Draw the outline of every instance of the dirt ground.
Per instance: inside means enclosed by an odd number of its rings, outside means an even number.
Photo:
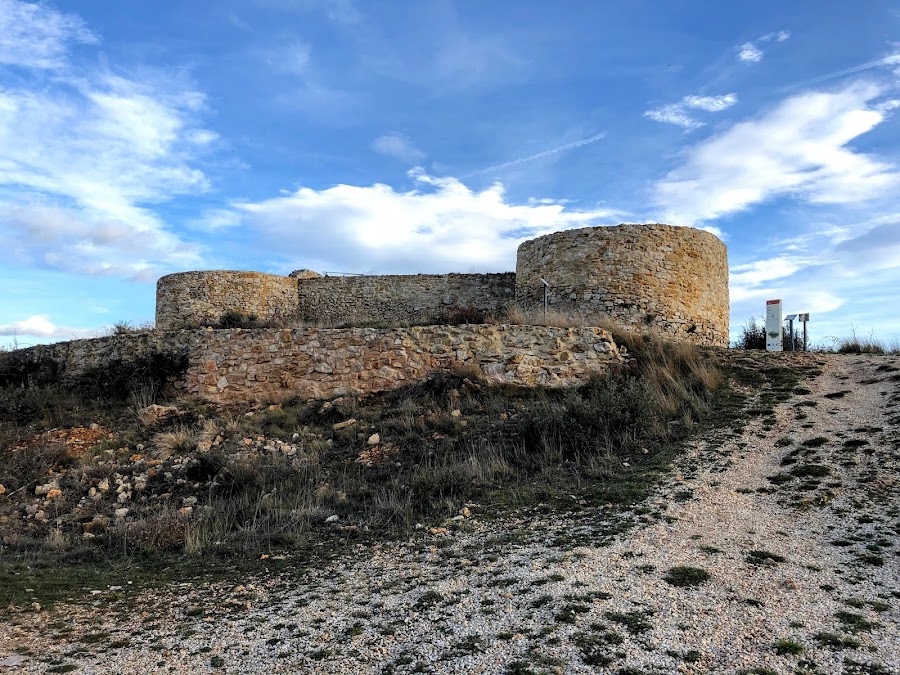
[[[166,672],[301,673],[757,673],[900,673],[900,499],[900,356],[809,355],[821,373],[800,383],[789,400],[748,410],[749,421],[739,433],[721,430],[695,442],[657,493],[626,516],[633,526],[624,534],[604,508],[548,513],[540,508],[500,522],[473,503],[472,517],[443,533],[427,524],[418,538],[363,548],[324,567],[242,579],[240,583],[178,584],[152,592],[132,591],[126,575],[119,584],[87,589],[79,602],[7,611],[0,619],[0,672],[162,673]]]

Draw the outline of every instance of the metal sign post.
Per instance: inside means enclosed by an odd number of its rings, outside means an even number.
[[[788,331],[790,343],[790,351],[795,352],[794,322],[798,315],[794,314],[791,314],[786,317],[789,327]]]
[[[808,349],[807,338],[807,323],[809,320],[809,313],[799,313],[799,320],[803,325],[803,350],[805,353]]]
[[[540,280],[543,285],[543,301],[544,319],[546,322],[548,307],[548,293],[550,285],[545,279],[541,278]]]
[[[782,322],[782,301],[779,299],[767,301],[766,308],[766,350],[770,352],[778,352],[783,351]]]

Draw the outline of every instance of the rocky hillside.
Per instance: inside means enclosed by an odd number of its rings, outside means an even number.
[[[498,390],[462,373],[380,396],[252,409],[215,409],[194,404],[24,409],[2,452],[0,507],[3,545],[0,665],[26,672],[334,672],[887,673],[900,671],[897,468],[900,433],[900,358],[879,356],[719,353],[720,365],[697,353],[661,348],[635,345],[636,361],[617,375],[571,391]],[[81,424],[55,424],[78,413]]]

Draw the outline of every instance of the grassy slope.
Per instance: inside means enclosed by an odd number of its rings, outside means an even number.
[[[323,404],[297,401],[259,410],[221,409],[182,403],[184,414],[157,428],[147,429],[134,420],[135,392],[147,392],[144,382],[110,399],[47,387],[23,391],[9,386],[0,396],[0,482],[7,490],[0,500],[0,606],[83,597],[85,591],[128,578],[140,585],[202,575],[219,578],[264,567],[268,573],[313,563],[326,550],[337,556],[352,544],[378,538],[411,536],[417,525],[462,527],[465,520],[452,520],[468,502],[499,519],[524,507],[588,512],[598,507],[635,511],[691,437],[699,432],[729,433],[748,415],[768,415],[774,402],[789,395],[800,375],[757,354],[709,351],[629,337],[629,345],[636,358],[631,367],[573,390],[543,390],[487,386],[465,373],[445,375],[393,392]],[[48,428],[94,423],[113,428],[115,437],[74,458],[57,446],[30,448],[26,459],[14,445]],[[108,517],[117,504],[113,490],[95,500],[86,497],[90,488],[117,477],[127,482],[147,477],[146,489],[128,503],[128,521],[109,520],[89,542],[81,538],[85,522]],[[48,479],[52,471],[62,491],[46,524],[22,516],[24,506],[35,503],[34,488]],[[177,514],[184,498],[198,498],[190,518]],[[258,560],[259,554],[288,553],[288,560]],[[753,407],[746,409],[747,392],[756,392]],[[324,522],[337,514],[338,524]]]

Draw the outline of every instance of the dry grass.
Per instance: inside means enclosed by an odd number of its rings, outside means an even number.
[[[630,364],[572,389],[521,388],[487,384],[477,366],[468,364],[399,390],[358,398],[346,396],[329,403],[292,401],[248,412],[246,407],[222,410],[181,402],[186,414],[150,430],[128,415],[107,448],[92,451],[84,464],[61,474],[69,511],[82,499],[86,510],[53,533],[50,524],[32,524],[33,537],[6,539],[17,551],[38,545],[42,550],[81,546],[109,555],[164,552],[256,554],[273,549],[302,547],[331,538],[407,534],[419,523],[442,523],[472,501],[493,513],[507,507],[560,503],[568,508],[575,493],[591,504],[633,504],[645,496],[691,429],[707,415],[714,394],[724,381],[714,362],[694,345],[666,343],[610,326],[616,340],[635,354]],[[0,453],[0,481],[9,489],[33,490],[34,483],[66,459],[50,451],[30,454],[30,466],[18,464],[24,458]],[[135,482],[140,474],[142,485],[124,504],[130,509],[124,521],[111,516],[119,504],[115,485],[98,497],[84,500],[85,493],[102,480]],[[84,540],[80,526],[95,514],[113,523],[93,539]],[[138,445],[146,445],[153,471],[132,458]],[[557,324],[577,325],[581,317],[549,317]],[[380,435],[379,449],[367,442],[373,432]],[[135,400],[125,388],[120,408]],[[187,503],[194,504],[190,514],[178,510]],[[358,462],[364,452],[375,460]],[[340,426],[353,417],[354,425]]]
[[[874,332],[871,330],[867,336],[859,336],[856,331],[855,327],[851,327],[851,335],[841,338],[835,339],[835,345],[834,350],[840,353],[852,353],[885,354],[895,355],[900,354],[900,338],[894,338],[887,342],[885,342],[874,337]]]
[[[539,325],[566,328],[567,327],[579,327],[591,325],[583,315],[577,312],[565,312],[550,308],[545,314],[543,308],[527,310],[511,303],[504,311],[501,321],[512,324],[525,325]]]
[[[194,450],[201,439],[201,431],[184,425],[179,425],[167,431],[159,432],[153,437],[152,442],[161,458],[166,458],[173,455],[189,453]]]

